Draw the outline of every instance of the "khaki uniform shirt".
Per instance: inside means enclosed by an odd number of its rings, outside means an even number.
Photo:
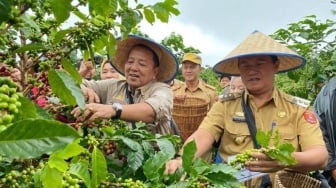
[[[230,93],[231,87],[229,84],[228,87],[227,85],[224,89],[223,87],[222,95],[226,95]]]
[[[208,110],[211,108],[214,103],[218,100],[218,96],[216,88],[212,86],[207,84],[201,80],[199,80],[198,87],[195,91],[190,91],[187,87],[186,83],[182,83],[174,88],[173,87],[173,91],[174,95],[179,94],[186,94],[186,96],[195,97],[203,99],[209,104]],[[212,159],[212,151],[210,151],[202,156],[201,156],[204,160],[210,162]]]
[[[309,101],[288,95],[277,89],[275,89],[271,100],[258,108],[255,103],[252,96],[247,93],[244,97],[249,101],[250,106],[255,118],[256,126],[257,130],[268,131],[272,129],[272,123],[275,123],[274,130],[279,130],[280,140],[280,144],[285,142],[293,144],[297,151],[302,151],[309,147],[316,145],[325,145],[318,122],[314,114],[309,109]],[[242,96],[239,94],[230,94],[225,98],[220,99],[221,102],[216,103],[204,119],[199,128],[204,129],[214,136],[215,140],[217,141],[221,140],[218,150],[223,160],[227,163],[228,157],[242,152],[247,149],[253,148],[253,142],[246,122],[241,104]],[[273,173],[270,177],[274,177]]]
[[[155,113],[155,119],[152,124],[148,124],[150,129],[148,129],[154,133],[158,133],[163,134],[172,133],[171,130],[170,122],[172,114],[173,102],[173,94],[168,84],[159,82],[153,81],[144,86],[137,89],[132,96],[134,103],[138,103],[145,102],[149,104],[153,109]],[[87,87],[91,88],[96,92],[100,99],[102,104],[111,104],[115,102],[118,102],[122,104],[126,104],[130,103],[128,98],[126,94],[126,90],[130,92],[129,88],[126,83],[126,80],[112,79],[106,79],[108,80],[90,81],[84,81],[83,84]]]
[[[209,107],[210,107],[218,100],[218,96],[216,88],[203,82],[202,80],[199,80],[198,87],[195,91],[190,91],[187,87],[186,83],[181,83],[177,86],[173,88],[172,87],[174,95],[179,94],[185,94],[188,96],[200,98],[204,99],[209,103]]]

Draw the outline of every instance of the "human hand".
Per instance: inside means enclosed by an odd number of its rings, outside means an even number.
[[[333,176],[334,181],[336,181],[336,169],[333,169],[331,172],[332,178]]]
[[[180,157],[173,159],[169,161],[166,163],[166,167],[164,173],[167,174],[172,174],[176,172],[176,170],[182,166],[182,158]]]
[[[95,77],[95,69],[93,65],[92,61],[85,61],[80,64],[79,71],[78,71],[81,76],[86,79],[91,79],[94,75]]]
[[[177,102],[184,102],[185,98],[186,98],[186,94],[185,93],[183,94],[178,94],[174,95],[174,100]]]
[[[270,157],[263,153],[257,152],[255,153],[253,153],[252,156],[253,157],[257,160],[253,161],[250,161],[246,162],[245,167],[247,169],[251,171],[259,172],[263,172],[268,173],[275,172],[283,169],[286,167],[283,165],[281,165],[279,161],[271,159]]]
[[[115,112],[114,108],[110,105],[94,103],[89,103],[91,104],[86,104],[84,109],[83,111],[78,107],[74,108],[71,112],[71,113],[78,121],[82,122],[86,120],[90,121],[94,121],[96,119],[108,119],[114,116],[116,112]]]
[[[85,96],[85,101],[87,101],[89,103],[100,103],[100,101],[99,97],[93,89],[85,87],[86,86],[81,86],[81,88],[83,92],[84,98]]]

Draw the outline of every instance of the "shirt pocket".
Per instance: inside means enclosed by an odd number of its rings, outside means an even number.
[[[233,122],[233,121],[228,125],[227,125],[225,131],[224,129],[224,134],[222,138],[222,142],[221,144],[226,147],[224,147],[224,152],[228,154],[229,155],[234,155],[238,153],[240,153],[249,148],[253,148],[253,144],[251,139],[249,130],[247,125],[246,122]]]
[[[296,147],[298,143],[298,136],[297,125],[296,127],[293,123],[286,121],[285,121],[277,124],[276,128],[274,129],[275,131],[278,130],[280,139],[280,144],[285,143],[290,143],[294,145],[294,147]],[[274,132],[273,135],[274,136],[275,136]]]

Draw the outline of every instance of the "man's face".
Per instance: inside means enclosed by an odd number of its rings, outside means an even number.
[[[185,81],[194,81],[199,79],[199,75],[201,71],[201,66],[192,62],[188,61],[185,61],[182,65],[182,69],[181,67],[183,78],[184,76]]]
[[[229,77],[222,77],[220,81],[220,85],[222,89],[226,87],[230,84],[230,80]]]
[[[113,78],[117,78],[118,80],[119,76],[119,73],[109,64],[111,63],[105,63],[103,66],[101,73],[101,76],[100,76],[102,80]]]
[[[245,87],[244,83],[242,81],[241,77],[232,77],[231,82],[230,89],[230,93],[242,93],[244,91]]]
[[[159,67],[154,67],[153,53],[147,49],[146,49],[142,47],[134,47],[129,54],[129,55],[128,59],[125,65],[125,77],[127,82],[131,87],[136,88],[143,86],[153,80],[156,76],[159,70]]]
[[[244,57],[239,59],[238,67],[240,72],[241,77],[246,88],[252,93],[259,93],[273,88],[274,84],[274,75],[277,71],[279,66],[279,61],[273,62],[271,57],[269,56],[264,56],[260,55],[262,56],[256,56]]]
[[[17,82],[21,81],[21,73],[19,69],[17,68],[12,68],[11,73],[11,77],[13,81]]]

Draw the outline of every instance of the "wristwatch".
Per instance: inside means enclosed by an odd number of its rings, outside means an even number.
[[[113,103],[112,106],[116,112],[115,116],[112,117],[112,119],[119,119],[121,115],[122,111],[122,105],[119,103]]]

